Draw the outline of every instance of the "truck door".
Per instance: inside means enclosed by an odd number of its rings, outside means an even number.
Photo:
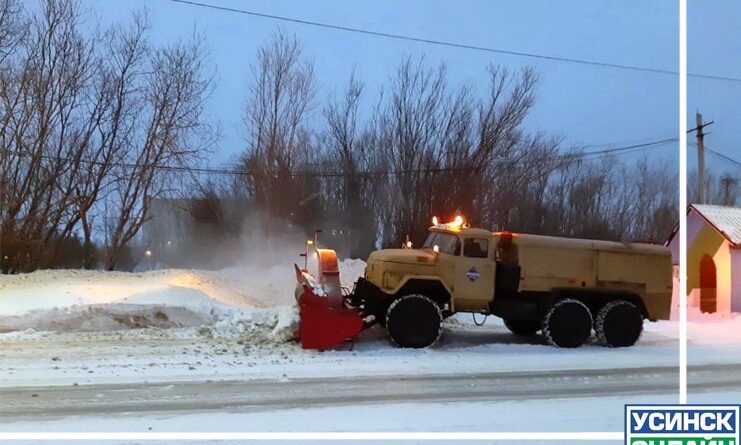
[[[468,310],[472,311],[483,310],[488,310],[488,302],[492,301],[494,292],[494,262],[490,248],[490,239],[485,237],[465,237],[463,241],[463,248],[455,268],[455,304],[457,310]]]

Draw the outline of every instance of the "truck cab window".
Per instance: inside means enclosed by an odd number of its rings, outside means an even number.
[[[488,258],[488,240],[485,238],[466,238],[464,241],[464,245],[463,252],[464,256],[472,258]]]
[[[449,233],[437,232],[431,232],[423,245],[423,249],[431,249],[436,245],[438,246],[439,252],[454,255],[460,255],[460,242],[458,236]]]

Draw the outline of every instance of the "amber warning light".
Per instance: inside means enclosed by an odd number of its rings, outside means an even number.
[[[452,221],[445,224],[440,224],[437,216],[432,216],[432,225],[436,227],[439,226],[445,226],[445,228],[459,228],[463,226],[465,222],[463,217],[461,215],[457,215]]]

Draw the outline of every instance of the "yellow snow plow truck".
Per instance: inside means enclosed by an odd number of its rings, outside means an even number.
[[[433,345],[441,336],[443,319],[456,313],[463,312],[499,316],[514,335],[533,336],[539,331],[551,345],[569,348],[579,347],[589,339],[594,329],[599,344],[614,347],[634,346],[642,332],[644,318],[653,321],[669,318],[672,292],[672,266],[669,249],[660,245],[575,239],[491,231],[467,227],[459,216],[452,223],[439,224],[434,219],[426,242],[419,248],[382,249],[369,254],[364,277],[358,279],[351,291],[341,287],[336,253],[327,249],[315,249],[320,272],[315,276],[296,266],[300,312],[300,338],[304,348],[327,349],[354,337],[362,330],[376,324],[384,326],[391,341],[400,347],[421,348]]]

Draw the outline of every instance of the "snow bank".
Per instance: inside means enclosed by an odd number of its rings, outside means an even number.
[[[298,311],[295,305],[295,275],[291,265],[264,268],[248,267],[235,267],[218,271],[178,270],[162,270],[143,273],[132,273],[68,270],[40,271],[28,274],[0,276],[0,332],[12,332],[14,337],[39,331],[72,332],[107,331],[152,328],[199,328],[199,333],[211,337],[242,337],[251,342],[286,342],[294,337],[298,321]],[[358,260],[343,260],[340,265],[343,283],[349,285],[364,272],[365,262]]]

